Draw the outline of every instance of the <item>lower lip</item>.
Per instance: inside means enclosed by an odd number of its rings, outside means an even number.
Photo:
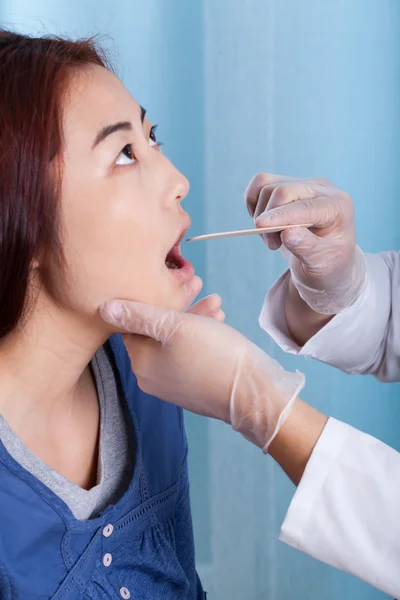
[[[168,269],[172,275],[178,278],[184,284],[189,282],[193,278],[195,274],[195,270],[192,264],[188,260],[183,259],[181,268],[177,269]]]

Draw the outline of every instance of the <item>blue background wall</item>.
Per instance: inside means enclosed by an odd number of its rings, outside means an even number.
[[[228,0],[147,0],[143,2],[76,0],[66,3],[41,0],[4,0],[0,6],[1,25],[26,31],[55,32],[75,37],[101,32],[114,38],[104,42],[113,49],[122,79],[159,125],[166,152],[191,181],[192,188],[186,204],[193,218],[193,233],[245,227],[250,223],[241,197],[250,177],[259,170],[302,176],[324,175],[352,194],[356,207],[359,243],[368,252],[400,247],[398,191],[400,184],[398,157],[400,153],[400,3],[396,0],[244,0],[238,4]],[[188,415],[187,424],[191,444],[190,467],[199,570],[212,597],[224,600],[290,600],[378,599],[386,597],[349,576],[335,571],[277,542],[278,531],[294,489],[275,465],[223,425]],[[400,449],[399,385],[384,385],[367,378],[345,376],[327,366],[283,355],[258,328],[257,317],[265,292],[285,266],[279,254],[268,252],[258,239],[242,239],[195,244],[186,250],[205,281],[207,291],[216,291],[223,295],[228,321],[291,368],[303,369],[309,379],[304,398],[327,413],[347,421]]]

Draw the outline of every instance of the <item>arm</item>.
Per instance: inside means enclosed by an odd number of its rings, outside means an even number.
[[[400,595],[400,523],[398,506],[400,494],[400,454],[381,442],[369,436],[333,419],[328,420],[323,415],[303,402],[297,400],[291,414],[270,446],[270,453],[298,487],[282,527],[280,540],[336,568],[347,571],[393,597]]]
[[[316,314],[300,299],[292,288],[288,271],[273,287],[266,298],[260,318],[260,325],[285,351],[314,358],[335,366],[348,373],[371,374],[384,381],[398,381],[400,377],[400,308],[400,253],[389,252],[377,255],[366,255],[367,267],[367,284],[363,292],[353,305],[333,317]],[[279,307],[285,306],[285,312]]]
[[[301,347],[322,329],[332,319],[334,315],[326,315],[315,312],[300,296],[291,279],[289,278],[287,290],[285,298],[284,309],[288,332],[295,344]]]
[[[128,343],[132,363],[140,385],[146,392],[164,398],[194,412],[223,420],[255,444],[272,455],[298,487],[282,529],[281,539],[333,566],[347,571],[392,594],[400,594],[400,523],[398,507],[400,492],[400,455],[379,441],[325,416],[297,399],[305,379],[300,375],[288,373],[270,357],[232,328],[209,319],[126,301],[121,306],[120,317],[110,308],[106,317],[115,323],[119,317],[122,328],[142,336],[151,333],[152,338],[133,338]]]
[[[269,453],[280,466],[295,485],[298,486],[300,482],[314,449],[326,425],[328,418],[317,410],[312,407],[301,400],[297,399],[293,406],[291,413],[275,438],[271,443],[269,449]]]

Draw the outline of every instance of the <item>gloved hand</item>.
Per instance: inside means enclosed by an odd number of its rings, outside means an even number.
[[[289,413],[293,403],[305,382],[303,374],[286,372],[278,363],[234,329],[212,318],[187,313],[171,311],[163,308],[129,301],[112,301],[101,306],[100,315],[118,330],[130,333],[124,339],[139,386],[144,391],[195,413],[225,421],[265,452]]]
[[[353,203],[349,195],[338,189],[326,179],[300,179],[262,173],[255,176],[250,183],[245,193],[245,199],[248,210],[258,227],[308,223],[313,223],[313,228],[299,228],[262,236],[270,249],[278,249],[282,246],[282,252],[290,266],[292,282],[305,302],[315,311],[322,314],[336,314],[354,303],[363,290],[366,283],[366,265],[364,255],[356,243]]]

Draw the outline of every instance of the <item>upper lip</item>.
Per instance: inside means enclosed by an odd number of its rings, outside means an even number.
[[[173,244],[169,249],[166,255],[166,261],[170,261],[182,266],[182,262],[184,259],[181,252],[180,245],[183,239],[191,224],[191,221],[188,215],[184,220],[178,236]]]
[[[191,224],[191,221],[189,217],[187,217],[183,226],[180,231],[180,233],[176,241],[173,245],[171,249],[180,245]]]

